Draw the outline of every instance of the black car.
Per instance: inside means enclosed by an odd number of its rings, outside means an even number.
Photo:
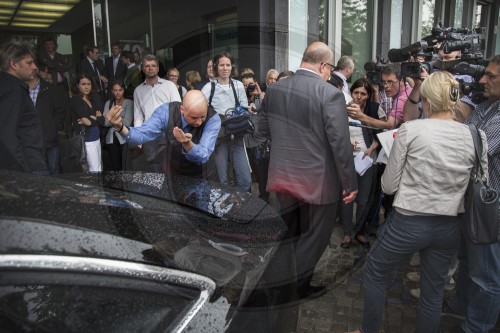
[[[287,229],[277,212],[265,202],[249,194],[202,180],[148,173],[104,173],[97,175],[76,175],[63,178],[42,177],[0,170],[0,325],[2,332],[194,332],[293,331],[297,318],[293,248],[282,241]]]

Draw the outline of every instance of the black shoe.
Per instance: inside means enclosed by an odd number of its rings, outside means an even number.
[[[301,299],[314,299],[326,294],[327,290],[325,286],[309,286],[309,288],[304,291],[299,291],[298,295],[300,300]]]

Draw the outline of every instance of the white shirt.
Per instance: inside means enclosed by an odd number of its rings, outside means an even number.
[[[348,82],[347,84],[347,79],[342,73],[335,71],[332,73],[336,75],[339,77],[343,80],[344,85],[343,86],[343,92],[349,95],[351,95],[349,89]]]
[[[221,115],[225,115],[226,111],[235,107],[235,103],[234,94],[230,84],[224,85],[216,82],[215,89],[211,104],[215,111]],[[248,107],[248,101],[243,84],[240,81],[231,79],[234,85],[237,97],[240,105],[244,107]],[[208,101],[209,101],[211,89],[211,82],[208,82],[202,89],[202,91],[205,95]]]
[[[158,81],[152,86],[146,83],[145,81],[134,89],[134,127],[140,127],[145,121],[149,119],[155,110],[161,105],[175,101],[181,101],[181,99],[175,84],[169,81],[158,77]]]

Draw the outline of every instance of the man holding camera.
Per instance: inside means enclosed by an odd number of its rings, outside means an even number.
[[[460,261],[459,272],[456,287],[456,295],[443,305],[444,312],[457,313],[464,316],[465,320],[461,325],[454,328],[451,332],[456,333],[464,332],[469,333],[487,333],[495,326],[500,310],[500,241],[487,245],[479,245],[471,243],[465,236],[458,256]],[[488,166],[490,187],[500,192],[500,53],[491,58],[479,82],[484,88],[484,97],[488,99],[477,106],[465,123],[474,124],[486,134],[488,145]]]
[[[400,74],[400,69],[399,64],[389,64],[381,70],[381,77],[380,86],[384,88],[386,96],[391,98],[392,100],[391,110],[386,110],[388,114],[387,120],[383,119],[376,119],[364,114],[357,104],[352,104],[347,107],[348,114],[352,119],[359,120],[364,125],[382,129],[393,129],[399,127],[403,120],[403,109],[406,101],[412,90],[412,88],[406,85]]]

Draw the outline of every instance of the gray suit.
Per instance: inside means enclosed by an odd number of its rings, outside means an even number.
[[[294,76],[281,80],[268,88],[265,95],[259,120],[259,127],[262,134],[271,137],[272,145],[269,170],[268,191],[277,193],[283,218],[289,227],[289,237],[297,241],[296,253],[299,284],[309,284],[315,266],[328,244],[336,217],[336,210],[343,190],[350,192],[357,189],[357,180],[352,155],[352,146],[350,142],[347,116],[344,96],[342,92],[325,81],[317,74],[309,70],[299,69]]]

